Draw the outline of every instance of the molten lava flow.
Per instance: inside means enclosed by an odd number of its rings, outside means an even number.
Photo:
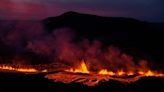
[[[119,71],[115,73],[111,71],[108,71],[107,69],[103,69],[99,71],[98,74],[107,75],[114,76],[118,76],[118,77],[122,76],[126,76],[139,75],[145,76],[149,77],[147,76],[158,77],[164,77],[164,74],[150,70],[149,70],[146,72],[142,71],[136,72],[125,72],[122,70]]]
[[[111,71],[108,71],[107,69],[103,69],[99,71],[98,74],[109,75],[113,76],[114,74],[115,76],[115,73]]]
[[[19,72],[30,73],[34,73],[43,72],[47,72],[47,70],[46,69],[41,71],[36,70],[38,69],[32,68],[24,68],[26,67],[16,68],[11,66],[5,65],[1,65],[0,68],[0,70],[4,71],[2,70],[14,71]]]
[[[76,69],[72,68],[68,70],[64,70],[68,72],[79,73],[89,73],[89,70],[88,70],[86,65],[84,61],[85,60],[82,60],[80,66],[77,68]]]
[[[123,70],[121,70],[116,73],[118,76],[122,76],[126,74]]]
[[[143,72],[144,77],[145,76],[149,76],[160,77],[164,77],[164,74],[156,72],[150,70],[146,72]]]
[[[132,72],[127,72],[127,75],[130,76],[134,75],[136,73]]]
[[[99,71],[98,74],[106,75],[115,76],[119,76],[117,77],[124,76],[128,76],[135,75],[135,73],[133,72],[126,72],[122,70],[121,70],[117,72],[109,71],[107,69],[103,69]]]
[[[70,83],[74,82],[78,83],[82,83],[89,86],[94,86],[98,84],[100,83],[98,82],[113,80],[119,81],[123,83],[129,83],[134,82],[138,80],[143,77],[164,77],[164,74],[160,73],[150,70],[144,71],[146,70],[140,71],[131,71],[127,72],[122,69],[115,72],[111,71],[109,71],[106,69],[102,69],[98,72],[90,71],[89,70],[87,67],[87,66],[84,61],[83,59],[81,63],[78,68],[73,68],[66,70],[63,72],[58,72],[53,74],[49,74],[45,76],[45,78],[52,79],[56,82]]]
[[[141,71],[137,73],[131,72],[125,72],[122,70],[119,71],[115,73],[111,71],[108,71],[107,69],[103,69],[101,70],[97,73],[92,73],[94,72],[90,73],[90,72],[86,74],[86,72],[82,74],[79,74],[79,70],[78,72],[72,71],[74,70],[64,72],[60,72],[52,74],[49,74],[45,76],[45,78],[52,79],[54,79],[55,83],[56,82],[71,83],[74,82],[78,83],[82,83],[89,86],[94,86],[98,84],[100,83],[98,82],[113,80],[119,81],[123,83],[129,83],[134,82],[138,80],[143,77],[164,77],[164,74],[160,73],[154,72],[150,70],[146,72]],[[81,70],[80,73],[82,73]],[[128,76],[130,77],[125,77]]]

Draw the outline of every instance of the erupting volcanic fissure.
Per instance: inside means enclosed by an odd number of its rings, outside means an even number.
[[[46,75],[45,78],[52,79],[56,82],[71,83],[73,82],[78,83],[82,83],[89,86],[93,86],[99,84],[100,82],[112,80],[116,80],[125,83],[135,82],[136,81],[143,77],[164,77],[164,75],[162,71],[156,70],[152,68],[147,60],[143,60],[143,59],[139,60],[135,60],[132,56],[124,53],[117,48],[113,46],[108,46],[102,49],[102,45],[100,41],[96,40],[91,42],[89,40],[85,39],[79,42],[73,42],[72,33],[71,36],[69,31],[64,31],[64,32],[60,30],[61,31],[59,31],[55,33],[57,37],[56,39],[57,57],[59,61],[56,62],[58,62],[62,61],[63,62],[69,66],[69,67],[65,68],[61,71]],[[59,38],[59,35],[56,34],[61,34]]]
[[[91,71],[90,72],[87,68],[87,66],[83,60],[82,60],[81,64],[76,68],[73,68],[67,69],[62,72],[54,73],[55,74],[50,74],[46,76],[45,77],[49,79],[54,79],[54,81],[60,81],[64,83],[73,83],[71,82],[81,83],[81,82],[86,85],[91,86],[97,85],[99,82],[104,81],[109,81],[110,79],[118,81],[125,83],[129,83],[134,82],[138,80],[143,77],[164,77],[164,74],[159,72],[150,70],[146,70],[134,71],[126,72],[123,70],[119,70],[115,72],[111,71],[109,71],[106,69],[102,69],[97,72]]]
[[[70,30],[71,29],[65,28],[67,29],[60,29],[55,31],[50,34],[42,34],[45,32],[37,33],[36,32],[37,36],[35,40],[31,36],[29,37],[25,37],[20,34],[16,34],[17,33],[18,33],[16,30],[15,35],[17,36],[13,36],[13,33],[5,37],[9,37],[3,39],[8,39],[8,43],[5,44],[10,45],[14,45],[16,50],[13,51],[19,52],[17,57],[19,57],[24,60],[15,60],[13,65],[6,65],[1,62],[2,65],[0,65],[0,71],[10,71],[28,73],[47,73],[46,77],[44,78],[52,79],[56,82],[70,83],[75,82],[79,83],[79,82],[89,86],[93,86],[98,84],[99,83],[104,81],[115,80],[125,83],[134,82],[138,80],[143,77],[150,77],[148,76],[157,77],[164,77],[163,71],[158,70],[154,70],[157,69],[151,66],[149,62],[145,60],[141,60],[133,58],[133,56],[123,53],[122,51],[111,44],[108,44],[111,46],[104,45],[98,40],[91,40],[81,38],[77,40]],[[21,66],[16,66],[17,62],[21,62],[22,65],[21,61],[25,62],[27,61],[30,66],[30,62],[34,62],[38,60],[43,61],[44,65],[40,65],[33,67],[28,67],[27,65]],[[20,42],[24,39],[18,40],[16,40],[20,38],[22,37],[27,38],[24,40],[29,42]],[[36,59],[34,58],[42,57],[42,56],[46,58],[45,60]],[[24,55],[24,51],[31,52],[30,55]],[[17,37],[17,39],[13,40],[14,37]],[[21,33],[24,35],[27,33]],[[29,57],[33,55],[35,55],[33,57]],[[21,56],[22,52],[23,54],[21,58]],[[7,60],[10,61],[14,61],[12,60]],[[2,60],[0,61],[4,61],[6,60]],[[47,62],[48,60],[48,63],[44,63]],[[23,46],[20,45],[23,44]]]

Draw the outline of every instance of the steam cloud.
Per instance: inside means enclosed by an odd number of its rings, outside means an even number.
[[[98,71],[101,67],[101,69],[104,68],[109,69],[113,71],[117,71],[119,69],[123,69],[126,71],[130,70],[134,71],[137,69],[144,68],[144,70],[148,69],[147,64],[145,60],[135,61],[132,56],[126,54],[121,52],[119,49],[113,46],[108,46],[110,47],[104,48],[102,47],[102,43],[98,40],[90,41],[85,38],[80,39],[82,40],[77,40],[77,36],[73,31],[72,29],[68,28],[60,28],[55,30],[51,33],[46,32],[46,31],[39,22],[27,23],[17,22],[12,23],[16,24],[14,25],[6,31],[6,25],[11,24],[11,23],[7,23],[0,28],[2,28],[1,33],[2,31],[3,35],[1,35],[1,39],[4,44],[14,49],[14,55],[16,55],[12,57],[12,59],[16,57],[25,58],[20,56],[22,53],[31,52],[38,56],[45,57],[48,59],[45,62],[49,63],[49,60],[51,63],[56,62],[62,63],[72,67],[72,66],[75,67],[80,63],[82,59],[85,60],[86,63],[90,70],[93,70]],[[29,62],[28,60],[24,60],[24,62]],[[32,61],[30,62],[34,62],[36,61]]]

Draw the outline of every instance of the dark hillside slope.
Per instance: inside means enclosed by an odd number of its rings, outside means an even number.
[[[88,38],[91,40],[96,39],[101,40],[104,44],[108,44],[115,45],[123,49],[129,53],[142,57],[150,58],[151,60],[160,61],[164,60],[164,47],[163,43],[164,37],[164,24],[160,23],[152,23],[141,21],[134,19],[130,18],[112,17],[102,17],[94,15],[82,14],[71,11],[71,12],[64,13],[63,15],[55,17],[50,17],[44,20],[43,21],[43,25],[44,23],[45,27],[50,33],[56,29],[62,27],[69,27],[73,29],[76,33],[78,38]]]

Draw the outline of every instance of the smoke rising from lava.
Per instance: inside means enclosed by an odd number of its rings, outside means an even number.
[[[29,23],[28,22],[24,23],[17,21],[16,22],[10,23],[6,23],[6,25],[9,24],[15,24],[10,28],[6,32],[5,22],[2,28],[2,32],[1,39],[4,44],[12,48],[13,50],[13,56],[10,58],[13,59],[17,58],[24,59],[26,60],[20,60],[22,61],[26,64],[30,64],[30,62],[35,62],[37,61],[28,59],[29,56],[26,57],[26,53],[31,52],[35,55],[41,57],[46,57],[46,61],[42,61],[45,63],[52,63],[56,62],[68,65],[68,66],[73,67],[79,65],[80,62],[83,58],[90,70],[97,71],[103,68],[108,69],[115,71],[123,69],[125,71],[134,71],[138,70],[142,68],[144,70],[148,70],[147,61],[145,60],[140,60],[138,61],[134,60],[132,56],[126,54],[121,51],[116,47],[112,46],[105,46],[98,39],[96,40],[90,41],[89,39],[81,37],[80,39],[76,39],[79,38],[73,30],[69,28],[64,27],[62,28],[56,29],[51,33],[49,33],[44,29],[42,24],[37,22]],[[17,63],[13,60],[9,60],[12,62]],[[20,63],[22,62],[17,62]]]
[[[20,72],[44,73],[47,72],[59,71],[61,72],[46,75],[45,78],[52,79],[55,81],[61,81],[65,83],[69,83],[73,81],[78,82],[82,82],[87,85],[92,86],[97,84],[103,80],[107,81],[110,79],[117,80],[123,82],[133,82],[143,77],[148,76],[163,77],[164,75],[158,70],[152,70],[155,68],[149,67],[151,63],[144,59],[138,60],[132,56],[125,53],[119,48],[111,45],[107,46],[103,44],[100,40],[95,37],[94,41],[89,39],[84,36],[79,36],[75,31],[68,27],[63,27],[56,29],[51,33],[46,31],[43,27],[43,25],[37,22],[29,23],[24,23],[16,21],[17,22],[13,22],[14,25],[13,25],[7,29],[5,25],[12,24],[12,23],[5,23],[1,27],[1,36],[0,34],[1,42],[1,48],[3,53],[0,53],[0,63],[3,65],[0,65],[0,70],[6,70]],[[129,76],[133,76],[135,75],[139,75],[132,78],[125,79],[121,77]],[[32,64],[36,64],[35,68]],[[29,65],[33,66],[28,67]]]

